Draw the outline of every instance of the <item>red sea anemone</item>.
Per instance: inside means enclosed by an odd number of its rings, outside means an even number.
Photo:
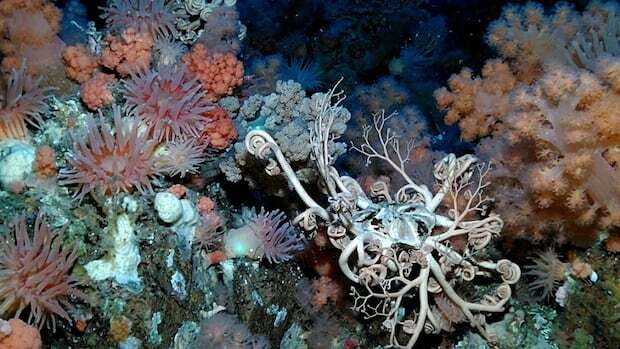
[[[50,323],[55,331],[56,317],[71,320],[65,309],[71,307],[68,301],[69,295],[85,299],[84,295],[76,288],[79,282],[68,274],[76,259],[76,250],[64,248],[61,234],[51,231],[50,227],[44,221],[42,214],[38,214],[34,227],[34,234],[31,240],[28,234],[26,221],[23,216],[13,221],[9,226],[8,234],[0,246],[0,317],[7,317],[13,315],[16,319],[25,309],[29,308],[28,323],[34,323],[40,328],[45,324],[49,327]]]
[[[145,132],[139,132],[138,122],[122,122],[120,109],[116,104],[113,108],[114,125],[115,129],[114,133],[101,117],[101,125],[97,126],[93,118],[87,117],[87,137],[80,137],[73,133],[73,155],[67,158],[70,168],[61,170],[59,183],[63,185],[70,184],[76,184],[81,187],[75,194],[76,198],[80,200],[88,193],[97,190],[106,196],[120,192],[130,192],[136,187],[140,193],[152,192],[151,180],[158,172],[154,165],[153,157],[156,141],[149,139]]]
[[[201,114],[209,110],[213,107],[202,91],[199,83],[194,79],[189,78],[184,69],[173,66],[165,65],[158,71],[153,70],[133,75],[131,80],[127,81],[124,86],[124,90],[127,100],[127,105],[131,111],[135,115],[148,126],[152,136],[161,141],[177,140],[189,137],[198,137],[207,124],[207,120]]]
[[[33,79],[28,76],[23,65],[19,70],[13,70],[6,80],[0,78],[0,140],[8,138],[21,139],[28,137],[28,132],[26,126],[26,122],[37,127],[42,121],[40,114],[44,111],[46,107],[45,100],[48,96],[49,88],[43,88],[39,87],[40,79]]]
[[[172,2],[168,0],[112,0],[108,7],[103,8],[104,13],[102,17],[113,30],[121,30],[133,27],[142,32],[148,32],[155,38],[176,33],[175,24],[175,16],[172,10]]]

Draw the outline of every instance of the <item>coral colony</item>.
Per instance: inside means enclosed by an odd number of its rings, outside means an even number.
[[[0,0],[0,349],[81,348],[353,349],[372,348],[543,349],[617,348],[620,341],[620,66],[620,3],[612,0],[565,2],[456,1],[124,0],[95,1]]]

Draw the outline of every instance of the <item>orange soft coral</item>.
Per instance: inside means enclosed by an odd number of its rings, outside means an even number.
[[[617,24],[620,17],[620,6],[615,2],[592,1],[583,13],[577,13],[571,5],[562,2],[549,11],[545,11],[542,5],[532,2],[519,6],[511,5],[505,7],[501,17],[490,25],[487,40],[503,57],[514,61],[518,71],[525,73],[535,71],[546,65],[560,64],[573,67],[583,68],[593,71],[600,60],[609,55],[617,54],[618,47],[617,40]]]
[[[114,100],[114,98],[110,90],[110,85],[115,83],[117,80],[112,74],[97,73],[89,80],[82,84],[80,94],[81,92],[81,99],[90,110],[96,110],[102,107],[102,106],[111,104]]]
[[[56,176],[57,172],[56,159],[56,154],[53,148],[47,145],[41,145],[37,147],[35,161],[33,168],[35,172],[39,178],[48,178]]]
[[[85,47],[81,45],[74,46],[68,46],[63,52],[63,59],[65,66],[65,70],[68,77],[78,82],[82,83],[90,79],[95,70],[98,68],[98,58],[89,53]]]
[[[7,321],[0,319],[0,348],[5,349],[40,349],[42,346],[42,340],[39,331],[34,327],[27,324],[19,319],[11,319]]]
[[[510,112],[503,117],[504,131],[496,133],[494,137],[481,143],[479,154],[484,158],[497,160],[495,187],[498,211],[506,218],[506,231],[515,233],[519,236],[531,236],[537,239],[547,238],[552,234],[554,240],[583,244],[591,243],[600,229],[620,225],[620,172],[617,159],[617,150],[620,146],[620,131],[614,126],[620,123],[617,107],[620,103],[620,94],[602,79],[585,70],[558,66],[545,73],[533,86],[521,86],[515,89],[511,95]]]
[[[130,27],[119,36],[108,34],[105,38],[105,46],[102,52],[101,62],[105,67],[116,70],[122,77],[148,68],[151,62],[152,56],[151,52],[154,42],[151,34],[144,32],[140,32]]]
[[[209,146],[216,149],[224,149],[237,138],[237,131],[233,122],[224,109],[217,107],[212,110],[203,114],[209,121],[208,125],[202,132],[201,139],[208,142]]]
[[[439,109],[447,112],[444,119],[447,124],[459,123],[462,136],[466,141],[471,141],[477,138],[489,135],[497,127],[500,120],[509,110],[509,95],[518,81],[508,65],[500,60],[490,60],[483,66],[482,77],[473,77],[470,69],[465,68],[458,74],[452,75],[448,81],[449,90],[444,87],[437,90],[434,93]]]
[[[210,54],[205,46],[201,44],[197,44],[183,57],[183,61],[191,72],[196,76],[212,101],[215,101],[224,96],[231,95],[234,89],[242,84],[244,71],[242,63],[232,53],[222,54],[218,53]]]

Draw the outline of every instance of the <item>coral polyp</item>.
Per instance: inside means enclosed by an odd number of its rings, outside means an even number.
[[[72,136],[73,140],[73,153],[66,159],[70,167],[60,170],[60,185],[78,185],[74,197],[79,200],[89,193],[94,192],[105,195],[115,194],[121,192],[131,192],[135,189],[144,194],[152,191],[151,179],[158,174],[154,164],[153,157],[156,141],[149,139],[144,132],[139,132],[139,124],[129,120],[121,120],[121,108],[115,105],[113,109],[114,133],[100,113],[99,126],[93,117],[87,117],[87,133],[84,138],[74,132]]]

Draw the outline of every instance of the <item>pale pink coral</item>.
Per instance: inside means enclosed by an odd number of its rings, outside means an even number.
[[[583,13],[576,12],[572,6],[565,3],[560,3],[547,13],[541,4],[531,2],[518,6],[510,5],[505,8],[501,17],[490,25],[487,41],[493,47],[504,57],[513,61],[519,72],[537,71],[541,66],[557,64],[588,69],[594,71],[597,63],[607,55],[618,55],[620,50],[618,43],[618,28],[617,24],[620,16],[620,7],[617,2],[592,1]]]
[[[202,86],[211,100],[215,101],[224,96],[231,95],[234,89],[242,84],[244,71],[242,63],[231,53],[222,54],[218,53],[211,54],[203,44],[196,44],[189,53],[184,56],[183,60],[190,72],[196,75]]]
[[[152,50],[154,42],[152,35],[147,32],[140,32],[133,28],[128,28],[119,36],[108,34],[105,38],[105,46],[102,51],[101,62],[103,66],[115,70],[122,76],[124,76],[141,71],[149,67],[152,59]]]
[[[82,45],[77,45],[75,46],[67,46],[63,52],[63,59],[65,66],[65,71],[68,77],[80,83],[84,82],[91,78],[94,72],[99,66],[98,58],[93,55]]]
[[[64,44],[56,34],[59,29],[60,11],[52,5],[33,0],[33,4],[14,4],[12,10],[9,5],[0,9],[0,17],[2,17],[0,32],[0,50],[3,54],[2,69],[6,71],[19,68],[25,60],[27,64],[29,75],[62,68],[61,54]]]
[[[106,105],[110,104],[115,100],[110,90],[111,85],[117,81],[113,74],[97,73],[91,78],[82,84],[80,92],[81,99],[90,110],[96,110]]]

